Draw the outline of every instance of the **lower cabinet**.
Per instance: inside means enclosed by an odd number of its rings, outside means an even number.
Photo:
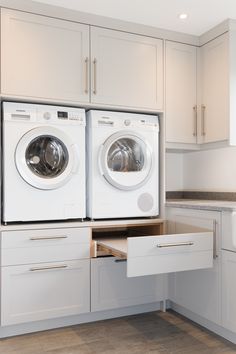
[[[221,213],[219,212],[172,208],[168,208],[168,219],[176,221],[184,220],[185,223],[190,223],[203,228],[207,226],[207,222],[211,224],[214,231],[214,258],[213,268],[176,273],[172,273],[169,278],[169,299],[173,302],[198,315],[217,324],[221,323],[221,258],[220,243],[221,217]],[[236,294],[236,286],[235,288],[235,296]]]
[[[113,257],[102,257],[91,260],[91,311],[100,311],[109,309],[113,309],[142,304],[155,302],[164,300],[165,294],[166,275],[148,276],[133,278],[128,278],[127,275],[126,262],[119,262]]]
[[[236,253],[229,251],[222,251],[222,326],[236,333],[236,284],[235,280],[236,270]]]
[[[219,263],[215,262],[213,269],[200,270],[176,273],[171,275],[169,280],[170,284],[170,300],[179,305],[202,317],[215,323],[220,324],[221,319],[220,318],[220,281],[219,274],[220,270]]]
[[[51,263],[43,263],[30,265],[8,266],[1,268],[1,280],[2,284],[1,291],[1,324],[2,326],[66,316],[90,312],[90,259],[80,260]]]

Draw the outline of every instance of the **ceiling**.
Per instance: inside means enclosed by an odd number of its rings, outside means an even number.
[[[157,27],[196,35],[200,35],[224,20],[228,18],[236,18],[236,0],[30,0],[64,7],[84,12],[105,16]],[[181,21],[177,16],[181,13],[187,13],[189,18]]]

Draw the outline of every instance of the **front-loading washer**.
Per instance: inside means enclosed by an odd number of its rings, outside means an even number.
[[[159,212],[159,123],[158,116],[154,115],[146,115],[130,113],[90,110],[87,114],[87,216],[93,219],[142,217],[158,216]]]
[[[85,200],[85,128],[86,122],[84,109],[55,106],[8,102],[3,102],[3,189],[2,205],[3,203],[2,219],[4,223],[13,222],[41,221],[52,220],[79,219],[84,218],[86,213]]]

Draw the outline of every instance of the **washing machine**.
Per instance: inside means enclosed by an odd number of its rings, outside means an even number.
[[[81,109],[57,106],[4,102],[2,107],[3,111],[3,191],[2,202],[3,206],[2,219],[4,223],[15,222],[58,220],[84,218],[86,213],[85,178],[85,111]]]
[[[87,216],[93,219],[144,217],[157,216],[159,213],[159,123],[158,116],[154,115],[146,115],[118,112],[91,110],[87,113],[87,210]]]

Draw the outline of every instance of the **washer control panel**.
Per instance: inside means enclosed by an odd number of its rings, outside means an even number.
[[[54,124],[63,125],[84,125],[84,127],[86,123],[85,116],[85,110],[78,108],[57,106],[43,105],[22,103],[8,102],[4,102],[3,105],[4,117],[4,121],[14,121],[19,123],[28,121],[29,122],[35,122],[48,125]]]

